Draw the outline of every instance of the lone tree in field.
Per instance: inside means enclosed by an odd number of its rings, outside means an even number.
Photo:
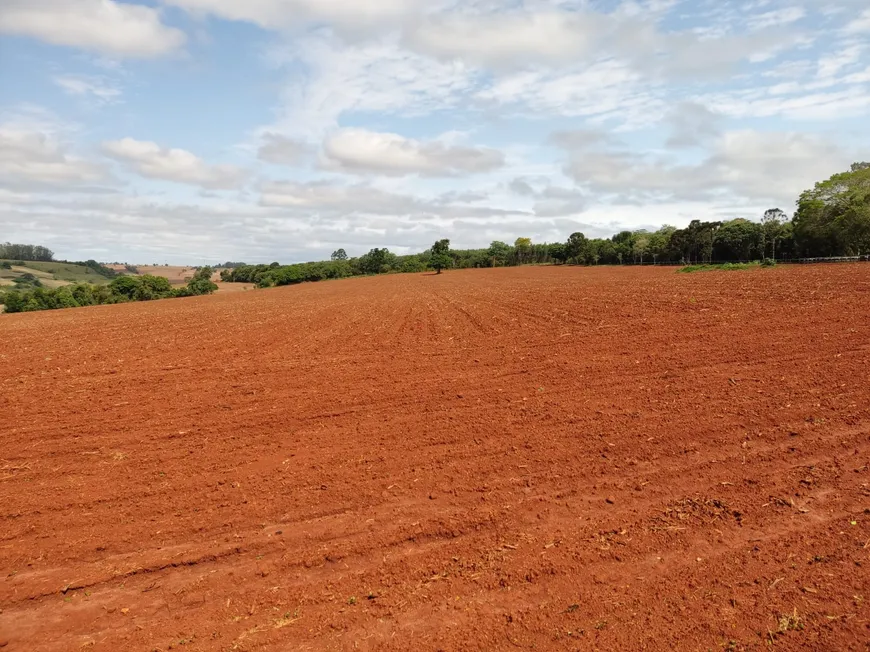
[[[432,246],[431,251],[430,264],[432,268],[436,269],[438,275],[441,273],[442,269],[450,267],[452,263],[452,260],[449,254],[449,239],[443,239],[438,241]]]

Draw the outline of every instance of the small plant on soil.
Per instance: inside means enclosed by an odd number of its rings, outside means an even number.
[[[804,629],[804,625],[802,620],[798,615],[796,608],[795,607],[792,614],[784,614],[779,616],[778,623],[778,633],[785,633],[789,631],[799,631]]]

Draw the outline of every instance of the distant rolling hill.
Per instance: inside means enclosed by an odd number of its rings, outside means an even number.
[[[0,260],[0,286],[7,287],[19,286],[25,289],[33,286],[32,278],[38,279],[42,286],[48,288],[55,288],[76,283],[86,283],[101,285],[109,283],[111,279],[101,275],[93,269],[83,265],[61,262],[21,261],[7,260]],[[5,268],[2,263],[9,263],[10,268]]]

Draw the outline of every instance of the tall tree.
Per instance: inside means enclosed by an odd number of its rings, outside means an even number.
[[[582,258],[585,252],[587,244],[587,238],[582,232],[574,232],[569,237],[566,244],[566,250],[568,259],[577,262]]]
[[[855,163],[849,171],[833,175],[828,180],[817,183],[814,188],[801,194],[793,222],[795,240],[801,255],[814,257],[825,256],[858,255],[870,251],[870,166],[863,163]]]
[[[442,239],[435,242],[431,248],[430,265],[436,270],[437,274],[441,274],[442,270],[451,266],[453,261],[450,255],[449,243],[449,239]]]
[[[526,237],[520,237],[516,239],[515,244],[514,244],[517,256],[518,264],[522,264],[528,258],[528,254],[530,253],[532,245],[531,239]]]
[[[650,234],[643,232],[637,232],[634,242],[633,253],[642,265],[644,257],[648,252],[650,248]]]
[[[348,259],[348,256],[346,252],[343,248],[336,249],[331,255],[331,260],[336,261],[344,261]]]
[[[359,258],[358,263],[360,270],[365,274],[373,274],[389,272],[396,262],[397,256],[385,248],[374,248]]]
[[[776,245],[777,241],[781,235],[782,226],[787,220],[786,214],[780,208],[773,208],[765,211],[761,220],[762,226],[761,232],[763,237],[763,242],[761,255],[762,259],[766,257],[766,250],[765,243],[771,243],[772,258],[776,260]]]
[[[493,241],[487,250],[487,256],[492,267],[503,265],[507,263],[511,248],[509,244],[499,241]]]

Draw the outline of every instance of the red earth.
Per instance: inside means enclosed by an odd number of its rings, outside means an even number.
[[[870,265],[855,264],[679,274],[672,268],[521,268],[375,277],[184,299],[0,316],[0,510],[0,641],[4,651],[239,650],[870,650]]]

